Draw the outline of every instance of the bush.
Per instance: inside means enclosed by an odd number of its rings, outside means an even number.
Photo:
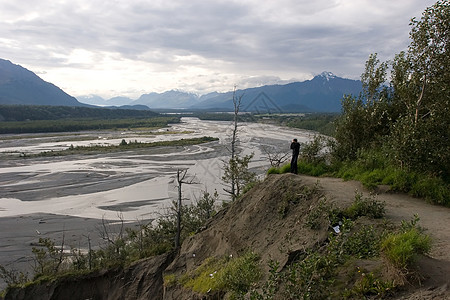
[[[422,197],[426,199],[431,202],[443,205],[450,206],[450,189],[449,185],[446,185],[442,178],[435,178],[425,177],[417,181],[412,185],[411,192],[412,195],[418,197]]]
[[[431,238],[419,231],[415,226],[405,231],[388,235],[382,242],[381,250],[387,259],[395,266],[401,269],[407,269],[413,266],[416,262],[418,255],[428,253],[431,248]]]
[[[230,292],[232,296],[244,295],[250,289],[251,285],[259,280],[261,276],[261,270],[259,266],[259,256],[253,252],[250,251],[239,257],[235,258],[229,256],[218,258],[209,258],[191,274],[187,274],[186,277],[180,279],[180,283],[185,287],[199,293],[205,294],[209,292]]]
[[[363,198],[362,193],[357,193],[356,191],[355,195],[355,199],[351,206],[344,210],[344,215],[352,219],[355,219],[361,216],[367,216],[373,218],[382,218],[385,214],[385,202],[379,202],[374,199],[367,198]]]
[[[330,169],[330,168],[324,161],[316,162],[308,162],[302,160],[298,162],[298,172],[302,174],[314,176],[321,176],[328,173]]]
[[[344,241],[343,246],[346,254],[358,258],[368,258],[375,257],[379,255],[380,242],[381,241],[380,234],[376,232],[373,226],[362,226],[359,230],[352,234]]]
[[[408,193],[416,197],[424,198],[433,203],[450,206],[450,185],[444,178],[438,177],[425,173],[420,173],[414,172],[405,168],[396,167],[394,162],[390,161],[388,156],[384,155],[382,149],[368,151],[359,151],[356,159],[351,161],[350,160],[330,166],[327,166],[330,173],[333,169],[337,170],[332,174],[345,180],[359,180],[366,188],[373,189],[381,184],[389,185],[391,190]],[[309,175],[314,175],[312,171]]]
[[[280,174],[289,173],[290,171],[290,164],[286,164],[278,168],[276,167],[272,167],[268,170],[267,174]]]

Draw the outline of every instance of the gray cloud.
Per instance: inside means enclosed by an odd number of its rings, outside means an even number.
[[[328,70],[345,77],[357,78],[362,72],[365,61],[370,53],[378,52],[381,58],[387,59],[408,46],[409,18],[420,15],[424,9],[435,2],[430,0],[377,0],[335,0],[225,1],[177,0],[155,1],[119,0],[85,0],[57,1],[44,0],[24,4],[19,1],[0,2],[0,57],[25,65],[50,76],[53,70],[68,70],[110,69],[116,73],[131,66],[137,70],[147,70],[153,75],[146,79],[150,85],[168,89],[177,88],[200,92],[227,85],[229,90],[230,80],[246,85],[276,82],[298,78]],[[80,49],[86,52],[86,58],[75,57],[73,53],[80,54]],[[160,78],[155,78],[159,72],[166,74],[166,83]],[[137,90],[128,83],[122,90]],[[172,82],[168,79],[171,75],[177,77]],[[71,82],[66,81],[63,86],[72,86]],[[145,79],[129,78],[131,82]],[[114,68],[105,64],[114,62]]]

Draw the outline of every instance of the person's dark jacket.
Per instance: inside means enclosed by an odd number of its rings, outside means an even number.
[[[294,156],[298,156],[299,155],[300,145],[298,142],[292,142],[290,148],[290,149],[294,150],[293,151],[292,155]]]

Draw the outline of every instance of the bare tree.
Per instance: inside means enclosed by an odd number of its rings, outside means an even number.
[[[119,213],[118,212],[118,216],[120,220],[120,225],[118,230],[117,230],[111,226],[111,224],[102,217],[102,227],[103,228],[99,229],[99,233],[100,237],[108,243],[108,245],[113,246],[115,253],[119,255],[121,246],[124,236],[124,221],[123,214]]]
[[[188,169],[182,170],[178,169],[177,172],[177,181],[178,195],[176,212],[177,214],[177,228],[175,240],[175,247],[177,250],[180,246],[181,233],[182,227],[181,229],[182,217],[182,185],[185,184],[195,184],[197,183],[193,181],[195,177],[188,177],[187,174]]]
[[[240,95],[238,98],[236,95],[236,87],[235,85],[233,92],[233,102],[234,110],[233,127],[231,145],[231,155],[230,164],[234,161],[237,155],[236,145],[237,141],[238,121],[238,115],[240,110],[241,102],[243,95]],[[237,196],[237,184],[236,175],[233,171],[230,175],[230,185],[231,185],[229,193],[230,193],[234,201]]]
[[[263,146],[262,149],[265,154],[267,157],[272,167],[274,167],[279,168],[281,164],[282,164],[287,161],[288,158],[290,154],[289,152],[276,152],[276,150],[274,149],[270,149],[269,147]]]
[[[229,193],[233,201],[239,197],[244,187],[248,184],[255,181],[256,175],[248,170],[248,165],[253,156],[253,153],[240,158],[237,147],[238,139],[238,117],[240,110],[243,95],[237,96],[236,93],[236,87],[234,87],[233,96],[234,115],[233,122],[233,129],[231,139],[231,156],[229,160],[224,162],[224,174],[221,179],[230,186],[224,189],[225,192]]]

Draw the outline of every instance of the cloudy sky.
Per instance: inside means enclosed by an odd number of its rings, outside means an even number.
[[[412,17],[420,17],[425,8],[434,4],[435,0],[228,0],[41,0],[0,0],[0,57],[25,67],[74,96],[94,94],[107,98],[121,95],[136,98],[145,93],[176,89],[202,94],[213,91],[229,91],[235,86],[242,88],[310,79],[323,71],[330,71],[340,76],[359,80],[369,53],[377,52],[381,59],[389,59],[409,45],[409,22]]]

